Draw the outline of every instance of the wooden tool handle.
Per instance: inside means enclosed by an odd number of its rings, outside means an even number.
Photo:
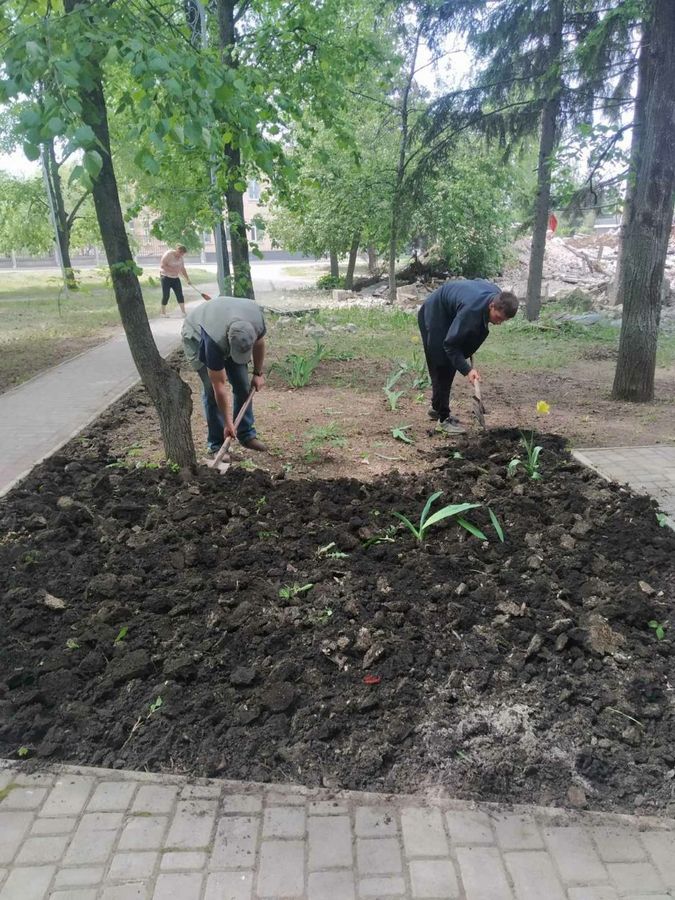
[[[252,401],[255,391],[252,387],[246,400],[242,406],[234,422],[234,428],[237,429]],[[225,455],[228,451],[231,444],[232,439],[231,437],[227,437],[219,449],[213,461],[213,466],[216,467],[222,460]]]
[[[482,403],[482,398],[481,394],[480,383],[476,380],[473,384],[474,396]],[[471,369],[475,368],[473,354],[470,358]]]

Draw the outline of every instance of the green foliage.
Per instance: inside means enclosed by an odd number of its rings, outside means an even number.
[[[668,518],[666,514],[661,512],[657,512],[656,515],[657,522],[660,527],[666,527],[668,523]]]
[[[666,625],[655,620],[648,621],[648,627],[654,631],[657,640],[663,640],[665,637],[665,633]]]
[[[279,598],[286,600],[290,600],[301,594],[308,592],[314,586],[313,583],[307,583],[303,585],[296,583],[292,583],[294,584],[282,586],[279,591]]]
[[[330,274],[326,274],[319,277],[316,284],[317,288],[324,290],[341,289],[345,288],[345,278],[342,276],[334,276]]]
[[[20,758],[24,758],[28,756],[30,752],[29,748],[26,746],[22,746],[17,749],[17,754]]]
[[[492,509],[488,506],[488,512],[492,523],[499,540],[503,543],[505,539],[503,529],[496,515]]]
[[[71,651],[79,649],[80,647],[79,643],[74,638],[69,638],[66,642],[66,648]]]
[[[312,374],[326,355],[326,348],[317,341],[313,352],[306,354],[292,353],[287,355],[283,361],[272,366],[270,370],[277,370],[292,388],[301,388],[309,384]]]
[[[403,375],[405,370],[400,368],[390,374],[383,388],[383,391],[390,411],[396,411],[398,407],[398,402],[405,392],[405,390],[394,391],[395,386]]]
[[[438,491],[429,496],[421,514],[418,526],[414,525],[409,518],[398,512],[393,513],[406,527],[418,542],[424,542],[427,530],[434,525],[447,518],[456,517],[459,524],[466,530],[485,541],[487,538],[482,531],[460,515],[471,509],[479,508],[482,504],[478,503],[465,503],[448,505],[430,514],[432,504],[442,495],[443,491]]]
[[[499,160],[497,152],[488,150],[476,141],[470,141],[463,150],[454,154],[449,162],[429,184],[423,201],[413,218],[415,228],[446,262],[450,271],[468,278],[491,276],[499,272],[504,264],[504,251],[511,238],[513,215],[510,193],[513,166]]]
[[[508,475],[514,475],[519,466],[523,466],[531,479],[538,480],[542,478],[539,468],[540,465],[539,460],[543,447],[534,445],[534,432],[532,431],[529,436],[521,431],[521,443],[525,449],[526,457],[524,461],[518,457],[512,459],[508,465],[507,469]]]
[[[122,626],[119,631],[113,642],[115,644],[121,643],[126,637],[128,633],[128,626]]]
[[[162,707],[163,703],[162,697],[158,696],[154,702],[150,704],[149,713],[151,714],[155,712]]]
[[[406,433],[412,426],[409,425],[405,426],[398,426],[392,429],[391,433],[393,438],[408,444],[413,444],[414,440]]]
[[[307,440],[304,445],[305,449],[305,458],[309,461],[316,460],[319,449],[330,448],[343,448],[346,444],[346,439],[339,425],[334,422],[332,422],[327,425],[314,427],[307,432]]]

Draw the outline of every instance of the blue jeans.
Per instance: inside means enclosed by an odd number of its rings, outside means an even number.
[[[208,449],[215,452],[222,445],[224,438],[224,418],[217,405],[212,385],[209,378],[207,368],[203,365],[197,372],[202,382],[202,401],[207,424],[207,439]],[[245,364],[237,364],[228,358],[225,363],[225,371],[233,392],[233,418],[236,419],[238,413],[248,397],[250,386],[248,368]],[[253,404],[251,402],[237,429],[237,439],[244,444],[256,436],[256,430],[254,424]]]

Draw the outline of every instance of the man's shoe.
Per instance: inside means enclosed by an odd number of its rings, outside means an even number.
[[[435,410],[433,408],[429,408],[427,413],[430,420],[438,421],[440,417],[439,413]]]
[[[442,422],[440,426],[445,433],[452,435],[466,434],[466,429],[458,420],[453,417],[450,417],[443,422]]]
[[[252,437],[247,441],[241,443],[245,448],[261,452],[267,452],[268,448],[263,442],[256,437]]]

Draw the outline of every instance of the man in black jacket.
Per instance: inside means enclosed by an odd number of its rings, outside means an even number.
[[[432,385],[432,408],[428,411],[431,418],[439,421],[449,434],[463,434],[466,430],[450,412],[449,402],[451,385],[457,371],[468,378],[471,384],[480,379],[478,371],[467,362],[489,335],[489,324],[498,325],[516,315],[519,301],[514,294],[501,290],[496,284],[483,279],[449,281],[431,293],[422,304],[417,317]]]

